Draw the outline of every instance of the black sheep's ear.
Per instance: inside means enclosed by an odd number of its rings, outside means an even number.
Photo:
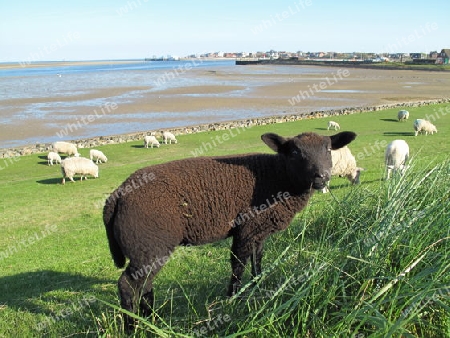
[[[286,146],[287,139],[274,133],[266,133],[261,136],[262,141],[270,148],[276,152],[279,153],[284,153]]]
[[[353,141],[356,137],[356,133],[348,131],[344,131],[339,133],[332,136],[330,136],[332,149],[335,150],[343,147]]]

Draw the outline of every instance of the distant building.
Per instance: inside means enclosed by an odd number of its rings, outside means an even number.
[[[269,50],[271,51],[266,52],[266,57],[269,57],[271,59],[277,59],[279,58],[279,54],[278,52],[274,50]]]
[[[442,49],[441,52],[433,51],[426,53],[386,53],[362,52],[326,52],[322,51],[314,52],[309,51],[307,52],[300,51],[294,52],[283,50],[279,51],[273,50],[265,51],[250,52],[246,51],[242,52],[223,52],[223,51],[200,54],[196,55],[193,54],[189,57],[227,58],[271,60],[279,59],[286,60],[294,60],[339,61],[347,60],[348,61],[375,62],[382,62],[395,61],[410,64],[450,64],[450,49]],[[178,60],[179,57],[169,55],[161,57],[152,56],[153,58],[147,60]]]
[[[450,62],[450,49],[442,49],[440,53],[438,55],[436,59],[436,64],[449,64]]]
[[[429,58],[433,59],[437,59],[439,53],[436,51],[431,51],[429,54]]]
[[[427,58],[427,54],[425,53],[410,53],[410,58],[413,59],[425,59]]]

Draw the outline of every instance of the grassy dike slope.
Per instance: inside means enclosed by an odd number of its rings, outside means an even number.
[[[145,336],[155,332],[160,336],[239,336],[236,331],[247,337],[274,336],[379,336],[406,334],[442,337],[450,333],[449,298],[449,246],[447,242],[449,219],[449,164],[450,104],[410,108],[410,120],[404,124],[396,121],[397,109],[333,117],[343,129],[355,131],[359,136],[350,146],[360,166],[365,167],[359,187],[351,187],[345,179],[333,178],[331,184],[332,194],[315,194],[310,204],[286,231],[272,236],[267,242],[263,264],[264,274],[258,288],[244,290],[243,299],[229,302],[224,296],[229,276],[229,241],[193,248],[179,248],[155,281],[159,320],[144,323],[135,335]],[[328,118],[254,127],[248,129],[210,132],[179,136],[179,144],[147,150],[138,142],[98,147],[109,157],[109,162],[100,166],[100,178],[62,185],[59,166],[48,167],[44,153],[0,162],[0,211],[0,337],[119,335],[122,329],[118,310],[104,303],[118,305],[116,282],[121,272],[115,268],[109,254],[102,218],[102,208],[106,197],[126,178],[137,169],[149,165],[192,156],[201,152],[207,156],[252,152],[272,152],[260,141],[260,135],[271,131],[288,137],[308,130],[329,136],[335,132],[326,130]],[[393,139],[405,139],[410,146],[413,163],[411,172],[402,180],[383,181],[385,146]],[[413,136],[412,121],[433,115],[439,132],[431,136]],[[80,149],[81,155],[88,157],[89,149]]]

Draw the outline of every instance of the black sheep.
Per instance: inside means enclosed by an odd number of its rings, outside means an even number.
[[[246,262],[252,257],[252,274],[256,277],[261,271],[261,261],[264,241],[272,233],[285,229],[291,222],[295,215],[305,207],[314,191],[324,188],[331,175],[331,150],[341,148],[355,139],[356,134],[352,132],[341,132],[332,136],[321,136],[314,133],[304,133],[288,139],[272,133],[263,134],[261,138],[277,154],[249,154],[233,156],[190,158],[147,167],[136,171],[106,200],[103,216],[112,257],[117,267],[125,267],[126,257],[130,260],[118,283],[121,307],[135,314],[139,301],[142,316],[150,315],[153,302],[153,279],[175,248],[180,245],[199,245],[232,237],[231,258],[232,274],[228,289],[228,296],[234,295],[239,289]]]

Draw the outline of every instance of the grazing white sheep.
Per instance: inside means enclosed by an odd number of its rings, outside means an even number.
[[[69,156],[73,155],[74,156],[80,156],[80,155],[77,150],[77,145],[72,143],[62,141],[58,141],[53,143],[53,151],[59,153],[65,153]]]
[[[104,162],[105,163],[107,162],[107,158],[103,152],[99,150],[93,149],[91,149],[90,152],[90,158],[93,162],[94,159],[96,159],[96,164]]]
[[[419,132],[425,132],[426,135],[428,135],[428,133],[432,134],[436,132],[437,134],[437,129],[435,125],[433,125],[430,121],[422,119],[416,119],[414,122],[413,126],[415,131],[415,136],[417,136]]]
[[[330,121],[328,122],[328,126],[327,130],[334,129],[334,130],[338,130],[340,129],[340,125],[336,122],[334,121]]]
[[[345,177],[353,184],[359,184],[360,173],[365,169],[357,167],[355,158],[352,154],[349,148],[346,146],[339,149],[331,151],[332,159],[332,170],[331,172],[332,176],[336,176]],[[322,189],[323,194],[324,193],[328,192],[329,182],[328,180],[327,186]]]
[[[148,135],[144,137],[144,147],[147,148],[148,148],[149,144],[151,145],[151,148],[153,148],[153,146],[160,147],[160,143],[159,142],[154,135],[150,135],[149,137]]]
[[[166,131],[162,131],[162,140],[166,145],[168,140],[170,145],[172,142],[177,143],[177,139],[176,139],[174,134],[170,132]]]
[[[397,115],[397,117],[399,122],[404,120],[404,121],[408,120],[409,116],[409,111],[405,110],[400,110]]]
[[[87,179],[86,175],[91,175],[95,178],[99,177],[98,176],[98,167],[92,160],[82,157],[72,157],[64,159],[61,163],[61,170],[63,177],[62,184],[65,184],[65,177],[69,178],[73,183],[74,181],[73,177],[77,174],[81,174],[81,182],[84,176],[86,180]]]
[[[53,165],[53,161],[55,161],[55,163],[61,163],[61,158],[58,153],[51,151],[48,154],[47,158],[48,162],[48,165]]]
[[[386,179],[389,179],[392,171],[397,172],[397,171],[402,175],[408,167],[406,163],[409,157],[409,147],[405,140],[394,140],[388,144],[385,153],[385,161],[387,172]]]

